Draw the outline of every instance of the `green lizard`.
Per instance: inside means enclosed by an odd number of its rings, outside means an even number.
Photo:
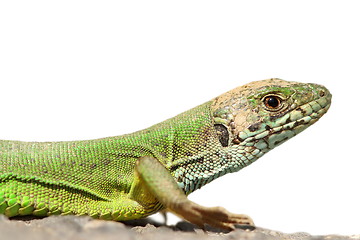
[[[187,195],[224,174],[237,171],[250,164],[270,150],[297,134],[318,120],[328,110],[332,96],[324,86],[285,81],[278,79],[270,79],[250,83],[223,94],[203,104],[147,129],[125,135],[92,140],[60,142],[42,142],[0,141],[0,213],[9,217],[26,215],[45,216],[56,214],[90,215],[95,218],[118,221],[142,218],[158,211],[166,209],[199,226],[207,224],[222,228],[233,229],[235,224],[244,224],[253,225],[253,221],[246,215],[231,213],[220,207],[203,207],[187,199]]]

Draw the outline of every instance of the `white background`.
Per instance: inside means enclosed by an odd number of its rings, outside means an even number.
[[[231,211],[250,215],[258,226],[289,232],[303,231],[315,234],[360,234],[360,197],[359,116],[360,16],[357,1],[123,1],[35,1],[0,1],[0,138],[31,141],[77,140],[119,135],[141,129],[171,117],[233,88],[255,80],[277,77],[287,80],[319,83],[327,86],[333,95],[333,104],[328,113],[313,127],[269,153],[252,165],[237,173],[224,176],[191,195],[191,199],[205,206],[221,205]]]

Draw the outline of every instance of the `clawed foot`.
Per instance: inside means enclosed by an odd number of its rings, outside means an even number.
[[[241,214],[236,214],[232,213],[221,207],[204,207],[192,202],[191,201],[191,205],[188,201],[186,204],[179,205],[177,209],[174,209],[176,214],[180,215],[188,221],[201,227],[204,227],[205,224],[208,224],[214,227],[230,230],[235,229],[235,224],[254,226],[254,223],[251,218],[245,215]]]

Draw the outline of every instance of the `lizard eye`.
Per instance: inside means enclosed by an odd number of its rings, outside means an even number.
[[[263,100],[263,104],[264,103],[267,109],[272,110],[278,110],[282,105],[282,100],[279,96],[273,95],[268,95],[270,96],[266,96]]]

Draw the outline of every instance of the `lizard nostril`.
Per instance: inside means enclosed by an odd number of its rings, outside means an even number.
[[[324,97],[326,93],[325,92],[324,90],[320,90],[319,93],[320,97]]]

